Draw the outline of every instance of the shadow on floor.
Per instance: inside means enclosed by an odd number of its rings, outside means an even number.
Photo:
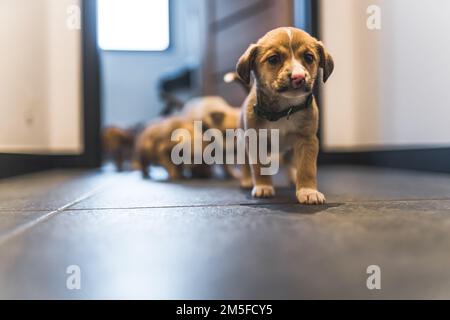
[[[243,206],[259,209],[265,209],[273,212],[279,214],[280,212],[284,213],[293,214],[301,214],[310,215],[324,212],[328,210],[328,209],[340,207],[343,203],[333,203],[322,205],[306,205],[287,203],[283,204],[277,203],[272,204],[268,204],[258,205],[248,204]]]

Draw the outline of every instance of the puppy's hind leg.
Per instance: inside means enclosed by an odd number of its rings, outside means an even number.
[[[287,174],[288,180],[291,186],[295,186],[296,185],[297,175],[297,169],[294,165],[290,164],[289,164],[287,168]]]
[[[142,154],[140,154],[139,157],[139,165],[142,175],[142,176],[144,179],[148,179],[150,178],[149,171],[149,164],[148,160],[146,156]]]
[[[286,174],[290,185],[294,186],[296,185],[297,175],[297,169],[294,163],[293,162],[294,154],[293,150],[290,150],[282,155],[282,164],[286,166]]]
[[[122,148],[122,146],[120,146],[114,153],[113,157],[117,172],[122,172],[124,169],[124,164],[125,160],[124,151]]]
[[[239,170],[235,166],[231,165],[224,164],[222,167],[225,175],[225,178],[236,179],[240,180],[241,178],[241,174]]]
[[[241,188],[246,189],[250,189],[253,187],[253,183],[252,178],[250,165],[248,163],[248,157],[246,157],[246,163],[242,165],[240,165],[241,173],[240,180],[240,184]]]
[[[138,166],[141,172],[144,179],[146,179],[150,178],[149,172],[150,160],[150,154],[152,149],[152,145],[151,142],[147,141],[141,141],[136,147],[134,151],[134,154],[136,162],[138,162]]]

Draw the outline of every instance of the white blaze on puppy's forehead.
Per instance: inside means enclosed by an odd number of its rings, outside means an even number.
[[[289,45],[292,57],[292,72],[294,73],[303,71],[304,73],[305,69],[301,63],[295,58],[295,56],[292,43],[293,39],[293,31],[291,28],[287,27],[286,26],[285,30],[289,38]]]
[[[287,27],[286,29],[285,27],[285,30],[289,38],[289,45],[291,52],[292,53],[293,53],[292,42],[293,38],[293,34],[292,29]]]
[[[287,27],[288,28],[285,28],[286,33],[287,33],[291,43],[293,36],[293,34],[291,28]]]

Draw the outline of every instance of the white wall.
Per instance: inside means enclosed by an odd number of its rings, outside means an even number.
[[[450,83],[450,44],[448,33],[450,29],[450,0],[321,0],[322,15],[321,19],[322,39],[334,57],[336,66],[335,72],[324,88],[324,111],[323,140],[325,148],[329,150],[364,150],[444,146],[450,146],[450,91],[447,87]],[[373,4],[380,5],[382,16],[382,30],[370,30],[366,27],[367,7]]]
[[[144,122],[158,115],[162,107],[157,88],[159,78],[165,73],[173,71],[188,64],[197,66],[202,58],[203,52],[203,35],[205,26],[203,24],[205,12],[205,0],[171,0],[171,47],[165,52],[141,52],[101,51],[102,100],[103,124],[108,125],[130,126],[140,122]]]
[[[48,88],[49,128],[49,146],[52,152],[63,153],[81,153],[83,149],[82,119],[83,115],[82,108],[83,103],[82,98],[82,67],[81,44],[81,34],[80,30],[67,28],[67,9],[72,5],[79,5],[80,0],[46,0],[48,4],[48,58],[50,62],[48,65]]]
[[[45,149],[47,145],[48,130],[47,103],[45,76],[47,68],[46,49],[47,38],[45,29],[46,17],[46,8],[37,1],[19,0],[0,0],[0,20],[5,27],[0,28],[0,83],[0,135],[0,151],[5,152],[11,152],[25,150],[32,151]]]
[[[25,153],[79,153],[82,149],[80,116],[81,118],[81,61],[80,32],[67,29],[66,23],[66,9],[71,4],[78,4],[79,0],[0,0],[0,20],[4,27],[0,28],[0,71],[0,114],[0,152]]]

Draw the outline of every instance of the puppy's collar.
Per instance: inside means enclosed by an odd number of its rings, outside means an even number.
[[[311,104],[313,99],[313,94],[310,94],[307,99],[305,103],[299,105],[293,106],[278,112],[274,112],[266,110],[257,103],[253,107],[255,114],[259,117],[269,121],[273,122],[277,121],[282,118],[287,117],[287,120],[289,120],[289,117],[293,114],[299,111],[307,109]]]

